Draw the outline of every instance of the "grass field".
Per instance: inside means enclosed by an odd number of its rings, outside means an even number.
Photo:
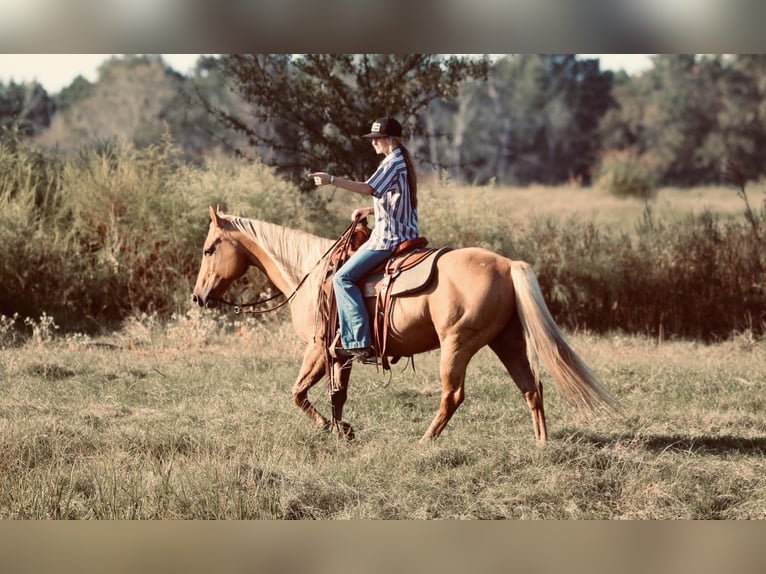
[[[766,519],[766,344],[745,332],[715,346],[613,335],[599,338],[578,332],[570,340],[622,404],[623,416],[585,419],[563,404],[548,377],[544,377],[550,444],[536,448],[526,404],[491,353],[483,350],[468,368],[467,398],[439,440],[426,446],[417,443],[438,406],[437,354],[416,357],[415,371],[395,369],[390,380],[371,366],[356,367],[344,418],[355,426],[357,437],[351,444],[314,428],[293,404],[289,392],[300,363],[301,345],[281,315],[274,320],[227,323],[213,314],[193,311],[164,327],[149,317],[136,318],[113,336],[91,339],[82,336],[52,337],[51,325],[41,323],[30,342],[0,349],[0,519],[44,518],[411,519],[687,519]],[[316,387],[310,397],[327,414],[325,391]]]
[[[443,204],[458,210],[462,217],[467,212],[478,211],[477,216],[494,217],[503,216],[511,223],[524,224],[534,218],[552,218],[558,220],[574,217],[630,233],[641,219],[647,202],[642,199],[630,197],[617,197],[605,190],[595,187],[560,186],[490,187],[452,186],[426,180],[421,186],[421,216],[427,225],[432,218],[431,213]],[[648,204],[657,218],[668,219],[680,218],[708,210],[723,217],[741,217],[744,211],[744,203],[733,186],[711,186],[686,189],[668,187],[659,189],[656,196]],[[336,213],[350,215],[353,209],[367,204],[364,198],[350,197],[341,191],[323,188],[319,193],[332,201],[331,205]],[[751,206],[756,209],[766,201],[766,184],[752,183],[747,191]]]
[[[602,189],[594,188],[532,186],[527,188],[499,190],[496,195],[505,199],[502,207],[519,219],[526,219],[537,216],[548,217],[566,217],[575,216],[604,225],[630,230],[642,216],[646,202],[638,198],[619,198]],[[736,189],[731,187],[698,187],[693,189],[661,188],[656,197],[648,202],[657,217],[666,218],[679,218],[691,213],[700,213],[706,209],[724,216],[741,216],[745,205],[737,196]],[[755,186],[751,192],[753,202],[763,198]]]
[[[416,357],[415,370],[396,367],[390,377],[369,366],[356,367],[344,416],[358,436],[351,444],[314,428],[292,402],[290,391],[300,364],[302,348],[283,311],[267,320],[232,321],[214,312],[191,311],[166,323],[151,316],[138,316],[113,333],[96,337],[56,332],[50,316],[26,321],[32,336],[23,341],[13,332],[10,319],[0,316],[0,519],[56,518],[399,519],[591,519],[766,519],[766,340],[744,330],[715,345],[612,334],[600,337],[582,332],[571,334],[573,345],[623,405],[622,416],[586,419],[564,405],[547,375],[543,378],[550,440],[545,448],[536,447],[527,405],[494,356],[484,349],[469,366],[465,401],[438,441],[424,446],[417,442],[436,412],[440,392],[436,353]],[[423,232],[437,245],[453,231],[454,212],[459,210],[461,230],[523,226],[533,217],[580,218],[631,233],[647,207],[642,200],[617,199],[600,190],[571,187],[510,189],[439,187],[424,183],[421,196]],[[723,216],[741,217],[743,205],[732,188],[664,189],[649,204],[656,217],[675,218],[707,209]],[[363,201],[323,188],[334,213],[348,214]],[[325,389],[315,387],[310,398],[328,415]],[[755,186],[750,194],[752,206],[761,206],[763,190]]]

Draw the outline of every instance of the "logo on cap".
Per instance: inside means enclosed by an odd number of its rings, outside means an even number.
[[[383,117],[375,120],[372,124],[370,133],[363,135],[362,137],[370,138],[391,137],[402,137],[402,128],[398,121],[391,117]]]

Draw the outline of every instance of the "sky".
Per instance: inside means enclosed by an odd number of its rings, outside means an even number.
[[[39,82],[49,94],[54,94],[69,85],[79,74],[92,82],[98,79],[98,67],[113,54],[0,54],[0,81],[6,83],[13,81],[20,83],[34,81]],[[631,75],[651,67],[650,54],[582,54],[585,58],[600,57],[602,69],[618,70],[623,69]],[[188,74],[194,67],[200,54],[162,54],[164,61],[179,73]]]
[[[6,83],[13,81],[20,83],[32,81],[36,81],[42,85],[49,94],[54,94],[70,84],[80,74],[92,83],[98,79],[98,69],[103,62],[110,58],[114,54],[0,54],[0,81]],[[165,63],[180,73],[187,74],[193,69],[200,54],[161,54]]]

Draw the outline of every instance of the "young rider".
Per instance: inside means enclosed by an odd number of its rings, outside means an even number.
[[[348,260],[336,273],[333,280],[333,287],[337,303],[342,349],[336,349],[336,357],[375,362],[375,356],[370,321],[361,291],[356,284],[366,273],[390,257],[393,251],[401,242],[418,237],[417,195],[417,179],[409,152],[401,142],[403,128],[398,121],[390,116],[374,120],[370,132],[361,137],[370,138],[375,151],[384,157],[374,174],[363,183],[331,175],[325,172],[316,172],[309,174],[317,186],[331,185],[354,193],[373,196],[373,206],[356,210],[352,215],[353,220],[374,214],[374,225],[371,236]]]

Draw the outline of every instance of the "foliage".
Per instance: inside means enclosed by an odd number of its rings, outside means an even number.
[[[476,81],[470,90],[461,91],[459,106],[452,105],[440,114],[446,118],[432,120],[434,131],[454,134],[453,149],[439,162],[448,164],[455,179],[483,184],[491,180],[501,183],[524,184],[535,182],[547,184],[558,183],[574,179],[589,184],[590,171],[601,145],[597,129],[601,117],[614,103],[611,96],[612,72],[600,71],[598,60],[577,58],[573,55],[523,55],[501,57],[491,65],[487,80]],[[440,112],[432,107],[432,113]]]
[[[535,225],[531,236],[530,255],[549,295],[552,312],[571,328],[581,327],[600,332],[619,330],[661,337],[681,336],[709,341],[727,337],[734,331],[752,327],[762,333],[766,327],[766,310],[764,237],[758,238],[758,251],[753,248],[751,230],[741,222],[722,222],[710,211],[671,222],[654,221],[649,208],[634,240],[625,234],[617,235],[574,220],[561,227]]]
[[[214,154],[224,146],[224,133],[218,123],[201,107],[193,102],[192,94],[200,94],[227,111],[237,110],[241,103],[237,96],[225,89],[225,81],[215,58],[201,57],[189,78],[170,69],[159,55],[125,55],[108,59],[100,66],[98,80],[92,83],[80,76],[54,96],[56,113],[51,118],[49,130],[40,130],[34,139],[38,143],[76,156],[79,148],[115,138],[126,140],[140,148],[159,144],[165,132],[169,131],[184,159],[203,164],[205,156]]]
[[[77,158],[62,159],[20,141],[0,145],[0,239],[5,247],[0,257],[0,314],[23,318],[49,315],[66,333],[76,329],[94,330],[115,325],[134,313],[157,313],[164,317],[186,310],[199,263],[199,249],[208,225],[208,206],[220,204],[226,211],[302,229],[327,237],[338,237],[350,210],[346,195],[331,203],[320,194],[301,194],[261,163],[219,158],[198,167],[179,161],[178,151],[168,138],[162,145],[139,149],[124,142],[106,142],[94,149],[83,149]],[[667,337],[678,336],[712,340],[749,328],[760,334],[766,326],[766,237],[766,207],[738,191],[747,201],[744,218],[724,219],[710,211],[663,219],[655,218],[650,204],[633,234],[574,217],[564,219],[541,215],[514,221],[513,191],[485,188],[456,189],[423,184],[421,232],[435,245],[480,246],[533,264],[555,317],[565,326],[604,332],[616,330]],[[230,294],[235,298],[256,298],[272,287],[262,275],[253,271]]]
[[[418,133],[417,117],[432,100],[453,97],[462,81],[484,74],[487,62],[463,57],[444,57],[432,55],[351,55],[307,54],[302,56],[282,55],[229,55],[220,59],[224,72],[233,79],[244,100],[251,104],[250,117],[228,112],[208,102],[202,103],[227,126],[246,135],[251,145],[255,145],[268,164],[273,165],[296,185],[305,189],[312,187],[304,175],[313,169],[321,169],[360,180],[371,174],[377,161],[368,141],[359,138],[375,118],[387,115],[395,116],[413,133]]]
[[[755,228],[748,218],[724,219],[709,210],[661,219],[655,216],[649,203],[633,231],[596,224],[579,216],[557,217],[554,212],[522,218],[514,217],[515,204],[512,190],[474,190],[469,196],[463,191],[443,198],[425,186],[421,195],[424,213],[420,231],[436,244],[456,247],[481,246],[530,263],[537,274],[552,313],[561,324],[571,329],[586,329],[598,332],[623,331],[661,337],[687,337],[709,341],[728,337],[732,332],[750,329],[759,334],[766,332],[766,237],[763,223],[766,219],[766,204],[749,214],[759,222]]]
[[[4,137],[3,132],[8,130],[16,132],[24,136],[31,136],[42,132],[50,125],[55,109],[55,104],[43,87],[39,83],[19,84],[12,81],[7,85],[0,81],[0,138]]]
[[[654,67],[637,78],[625,78],[614,88],[618,107],[607,114],[600,128],[607,148],[634,148],[639,155],[650,153],[655,163],[658,182],[668,185],[693,185],[720,180],[722,163],[736,161],[750,180],[766,174],[762,154],[766,141],[763,100],[766,93],[766,68],[763,56],[700,56],[688,55],[659,55],[654,57]]]
[[[657,191],[656,169],[652,164],[649,153],[639,156],[632,150],[606,152],[601,160],[597,170],[595,184],[608,190],[617,197],[637,197],[643,199],[649,199],[655,196]]]
[[[62,89],[54,98],[58,113],[64,113],[77,106],[92,95],[96,86],[79,74],[70,84]]]
[[[0,86],[0,125],[10,126],[46,145],[74,153],[79,146],[119,136],[140,147],[158,144],[167,128],[186,159],[201,163],[209,152],[257,155],[305,190],[311,186],[304,176],[309,169],[325,169],[359,179],[368,176],[377,161],[369,146],[358,137],[374,117],[387,113],[396,115],[405,123],[409,146],[424,175],[431,169],[455,182],[514,184],[577,182],[588,186],[605,156],[630,150],[641,166],[648,159],[658,186],[714,184],[720,181],[722,163],[736,161],[750,181],[766,175],[762,149],[766,149],[766,57],[762,55],[656,55],[651,69],[634,76],[601,70],[598,61],[569,54],[522,54],[491,58],[447,58],[435,55],[249,55],[200,58],[188,78],[168,68],[159,55],[126,55],[105,60],[94,83],[79,77],[51,99],[38,84]]]
[[[164,107],[160,114],[161,120],[166,123],[174,138],[182,150],[185,157],[196,163],[204,163],[206,158],[223,150],[228,153],[233,149],[244,148],[247,144],[246,138],[226,128],[198,102],[203,101],[217,108],[232,114],[246,113],[247,105],[235,90],[229,88],[229,82],[222,69],[217,58],[202,56],[198,61],[190,76],[182,79],[182,86]]]
[[[162,114],[181,88],[182,80],[169,74],[161,58],[153,55],[120,57],[113,57],[102,64],[99,71],[99,81],[90,86],[77,79],[60,95],[66,102],[64,109],[54,117],[50,128],[36,140],[43,144],[72,152],[95,141],[119,138],[129,141],[140,147],[156,145],[160,139],[163,131]]]
[[[65,160],[45,154],[23,142],[0,145],[0,239],[5,247],[0,257],[0,314],[27,317],[48,313],[61,327],[93,330],[113,325],[136,311],[157,312],[166,316],[187,306],[199,263],[198,251],[208,227],[208,206],[219,204],[244,215],[300,225],[309,230],[328,233],[335,220],[323,213],[315,198],[299,196],[261,164],[219,159],[197,168],[182,163],[172,142],[167,138],[161,145],[138,149],[123,141],[106,142],[96,148],[82,149],[78,157]],[[268,286],[262,280],[252,288],[263,289]]]
[[[16,313],[10,317],[0,314],[0,349],[13,346],[21,337],[20,336],[17,323],[19,319],[18,313]]]

